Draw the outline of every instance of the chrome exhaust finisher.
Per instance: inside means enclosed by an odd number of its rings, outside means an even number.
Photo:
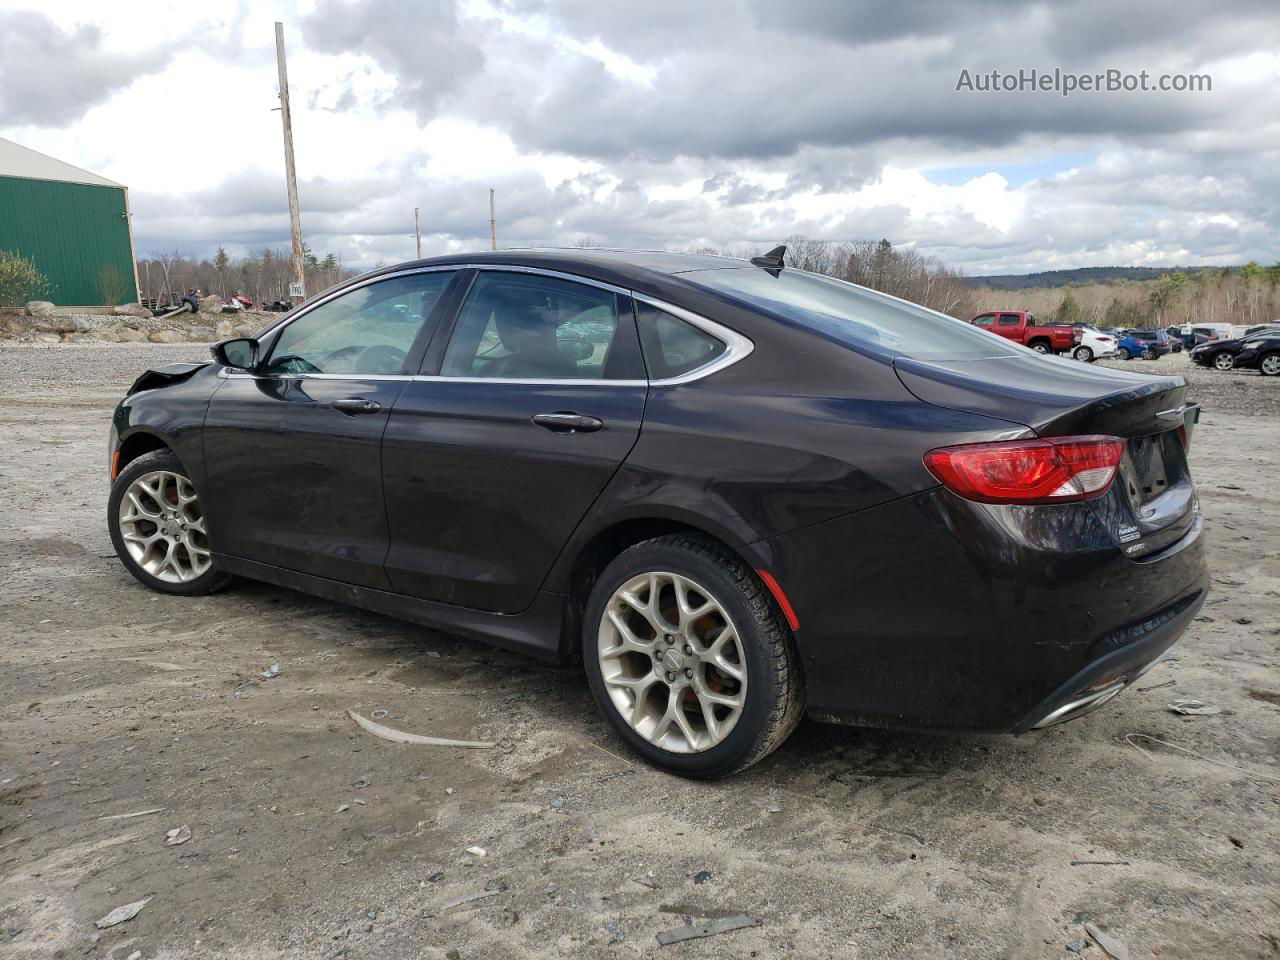
[[[1100,690],[1092,691],[1081,697],[1071,700],[1052,711],[1039,721],[1032,725],[1032,729],[1041,729],[1079,717],[1099,707],[1120,693],[1128,684],[1124,681],[1118,681]]]

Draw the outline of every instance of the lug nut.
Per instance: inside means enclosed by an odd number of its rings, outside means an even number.
[[[667,644],[674,644],[674,639],[672,635],[665,635],[664,639]]]
[[[693,655],[693,650],[690,644],[685,644],[683,648],[685,654],[690,656]]]
[[[665,676],[668,683],[674,682],[675,678],[675,674],[671,672],[667,672]]]
[[[690,668],[686,668],[684,672],[686,678],[691,679],[693,678],[693,670]]]

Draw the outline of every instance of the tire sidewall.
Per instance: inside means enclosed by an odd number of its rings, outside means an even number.
[[[1074,358],[1078,361],[1088,363],[1092,362],[1093,358],[1093,353],[1090,347],[1085,346],[1081,346],[1076,348],[1073,354]]]
[[[1119,347],[1117,352],[1119,359],[1126,361],[1130,359],[1130,354],[1127,348],[1123,347]]]
[[[184,583],[174,583],[158,579],[139,566],[129,553],[124,543],[119,523],[119,508],[125,492],[137,477],[150,472],[164,470],[178,474],[191,481],[190,474],[171,450],[157,450],[142,455],[131,461],[120,471],[112,485],[107,508],[107,525],[113,548],[128,572],[144,585],[158,592],[183,596],[206,595],[226,582],[228,576],[218,571],[215,563],[198,578]]]
[[[1212,361],[1213,366],[1217,369],[1224,372],[1234,368],[1234,357],[1226,353],[1220,353],[1215,355]]]
[[[1262,376],[1276,376],[1280,375],[1280,369],[1275,370],[1274,372],[1268,373],[1266,369],[1267,360],[1272,360],[1280,358],[1280,353],[1268,353],[1259,358],[1258,363],[1258,370]]]
[[[738,770],[756,752],[774,701],[782,695],[776,674],[770,669],[771,651],[757,614],[725,566],[741,563],[727,557],[716,561],[673,545],[656,543],[629,549],[610,564],[593,587],[584,618],[582,645],[583,662],[593,696],[603,714],[629,747],[656,766],[689,778],[714,778]],[[607,603],[619,586],[641,573],[662,570],[687,576],[711,592],[733,621],[739,635],[747,670],[747,702],[734,728],[725,740],[708,750],[692,754],[678,754],[659,749],[635,731],[619,713],[605,687],[598,659],[599,627]]]

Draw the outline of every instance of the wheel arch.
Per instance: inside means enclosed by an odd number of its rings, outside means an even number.
[[[688,534],[710,541],[754,570],[759,565],[740,548],[733,545],[726,531],[720,530],[700,517],[648,514],[615,519],[580,539],[561,559],[549,577],[547,587],[562,592],[564,597],[560,636],[560,658],[568,663],[580,660],[580,638],[586,606],[595,581],[613,559],[630,547],[645,541],[672,534]]]
[[[146,430],[136,430],[122,439],[117,450],[117,456],[113,465],[113,475],[112,479],[127,467],[130,462],[147,453],[164,449],[173,450],[172,446],[167,439],[156,433]]]

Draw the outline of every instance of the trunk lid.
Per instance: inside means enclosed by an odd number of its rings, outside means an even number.
[[[1055,357],[1009,355],[976,360],[930,361],[899,357],[893,363],[903,385],[921,401],[947,408],[986,415],[1028,427],[1041,436],[1101,434],[1124,438],[1128,445],[1113,487],[1105,497],[1092,501],[1116,539],[1130,557],[1150,553],[1176,541],[1194,522],[1198,507],[1183,445],[1199,407],[1186,403],[1186,381],[1180,376],[1155,377],[1087,365]],[[1178,433],[1186,423],[1187,433]]]

